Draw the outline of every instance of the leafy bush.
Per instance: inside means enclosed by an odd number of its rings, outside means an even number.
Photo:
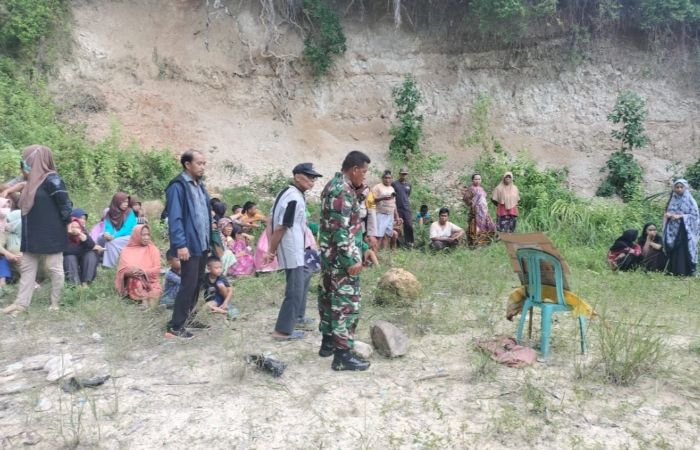
[[[641,228],[644,223],[651,221],[657,221],[663,216],[664,202],[656,199],[646,200],[636,199],[624,205],[610,202],[581,199],[563,185],[567,175],[566,170],[539,169],[533,160],[522,152],[512,159],[502,152],[482,154],[474,169],[482,175],[484,188],[489,196],[506,171],[512,171],[522,199],[519,208],[520,215],[518,225],[520,231],[543,231],[554,234],[562,241],[575,245],[605,247],[620,234],[622,230],[629,228]],[[471,182],[471,174],[466,174],[459,180],[467,185]]]
[[[647,113],[645,101],[639,95],[632,91],[624,91],[618,95],[613,111],[607,116],[608,120],[615,124],[622,123],[622,130],[613,130],[611,133],[612,137],[621,141],[621,151],[631,151],[635,148],[642,148],[648,143],[648,139],[644,134],[645,130],[644,123]]]
[[[463,145],[480,145],[485,152],[494,150],[495,140],[491,131],[490,116],[490,111],[492,100],[488,94],[484,93],[480,93],[475,102],[471,112],[471,128],[468,134],[463,141]]]
[[[103,189],[109,191],[123,190],[146,196],[161,196],[169,180],[180,171],[178,160],[167,150],[155,150],[145,151],[136,144],[122,145],[122,137],[118,126],[114,124],[109,136],[96,144],[90,143],[81,128],[73,128],[56,120],[55,108],[47,93],[45,82],[42,78],[30,80],[20,67],[9,58],[0,58],[0,176],[6,179],[17,175],[21,150],[28,145],[36,143],[47,145],[53,150],[58,170],[71,190]]]
[[[610,158],[606,163],[606,167],[600,171],[604,171],[607,169],[608,175],[596,192],[597,196],[608,197],[617,193],[626,203],[641,195],[641,184],[643,177],[642,169],[636,161],[631,153],[620,151],[613,153]]]
[[[23,47],[29,48],[41,38],[46,36],[51,31],[54,19],[62,16],[65,1],[59,0],[4,0],[4,5],[0,5],[0,40],[0,46],[13,51],[19,50]]]
[[[691,164],[686,170],[684,176],[688,181],[693,188],[700,191],[700,158],[695,163]]]
[[[507,44],[513,44],[520,40],[526,33],[530,25],[537,19],[549,17],[553,17],[557,11],[557,0],[526,1],[522,0],[471,0],[470,9],[482,35],[487,35]]]
[[[277,168],[262,175],[254,177],[254,178],[251,184],[254,188],[257,188],[263,196],[268,196],[274,198],[277,196],[280,191],[292,183],[291,177],[285,174]]]
[[[613,138],[620,140],[620,150],[612,154],[602,171],[607,169],[608,175],[597,191],[598,196],[610,196],[617,193],[626,203],[642,193],[641,185],[643,174],[641,167],[634,159],[631,153],[633,149],[645,147],[649,140],[644,134],[644,122],[647,113],[645,102],[640,96],[631,91],[626,91],[619,94],[612,112],[608,115],[608,119],[614,124],[622,124],[622,129],[611,132]]]
[[[309,20],[309,30],[304,42],[304,49],[303,54],[304,58],[311,66],[313,74],[316,79],[323,77],[331,68],[333,64],[333,56],[343,55],[346,50],[346,39],[337,15],[325,0],[303,0],[303,12]]]
[[[420,143],[423,133],[422,129],[423,117],[416,113],[416,107],[422,101],[422,96],[414,78],[412,75],[407,75],[400,87],[394,87],[392,90],[392,96],[397,110],[396,117],[399,121],[400,125],[391,127],[390,133],[393,137],[390,143],[389,150],[390,158],[408,161],[421,154]]]

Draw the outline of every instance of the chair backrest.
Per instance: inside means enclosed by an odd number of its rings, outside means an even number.
[[[553,271],[553,277],[547,277],[555,280],[555,286],[557,294],[557,303],[563,306],[565,305],[563,289],[563,270],[560,262],[555,256],[540,250],[529,248],[522,248],[517,250],[517,259],[520,266],[521,273],[527,274],[528,285],[527,288],[529,297],[534,301],[538,303],[542,303],[542,271]]]

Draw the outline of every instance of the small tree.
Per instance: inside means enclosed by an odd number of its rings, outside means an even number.
[[[393,137],[390,143],[389,154],[392,159],[407,161],[420,154],[420,140],[423,134],[422,128],[423,116],[416,113],[416,107],[422,101],[422,96],[416,84],[415,80],[412,75],[407,75],[402,85],[392,89],[392,96],[397,109],[396,116],[399,120],[400,124],[391,127],[390,133]]]
[[[621,141],[620,151],[631,151],[635,148],[642,148],[649,142],[648,137],[644,135],[645,130],[644,123],[647,113],[645,102],[639,95],[632,91],[626,91],[619,94],[612,112],[607,116],[608,120],[615,124],[622,123],[622,130],[613,130],[611,134],[616,139]]]
[[[626,91],[619,94],[612,112],[608,116],[608,120],[615,124],[622,124],[622,129],[611,131],[612,137],[620,141],[620,149],[612,154],[606,165],[601,171],[605,172],[607,168],[608,175],[597,191],[597,195],[604,196],[619,195],[626,203],[641,194],[641,183],[643,176],[643,171],[632,155],[632,150],[636,148],[642,148],[648,144],[649,140],[644,134],[644,123],[647,113],[645,102],[639,95],[631,91]]]

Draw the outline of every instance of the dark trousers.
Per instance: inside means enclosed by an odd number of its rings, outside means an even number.
[[[399,209],[398,212],[399,217],[403,220],[403,240],[405,245],[410,245],[414,243],[414,238],[413,221],[412,214],[410,210],[405,210]]]
[[[77,284],[84,282],[92,282],[96,276],[96,271],[99,260],[97,252],[90,250],[81,255],[63,255],[63,261],[64,271],[68,281]]]
[[[279,311],[277,321],[275,327],[275,331],[285,334],[291,334],[299,319],[303,318],[305,314],[309,284],[312,275],[312,271],[303,266],[292,269],[285,269],[286,278],[285,297]]]
[[[196,305],[204,277],[207,255],[204,254],[199,256],[191,256],[189,260],[185,261],[181,261],[181,283],[174,302],[173,313],[169,326],[174,329],[179,329],[183,327]]]

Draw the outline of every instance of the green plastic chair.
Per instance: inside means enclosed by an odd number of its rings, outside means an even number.
[[[522,344],[522,334],[527,313],[532,311],[533,306],[541,309],[541,326],[540,349],[543,361],[548,357],[553,313],[558,312],[569,312],[573,309],[565,303],[563,270],[560,261],[552,255],[540,250],[528,248],[517,249],[516,255],[522,274],[528,273],[527,298],[524,303],[516,335],[517,342]],[[542,261],[554,268],[554,275],[557,303],[551,303],[543,302],[542,295],[542,276],[541,265]],[[586,352],[587,345],[585,336],[586,324],[586,318],[580,314],[578,318],[580,331],[580,342],[582,354]],[[529,332],[531,337],[531,326]]]

